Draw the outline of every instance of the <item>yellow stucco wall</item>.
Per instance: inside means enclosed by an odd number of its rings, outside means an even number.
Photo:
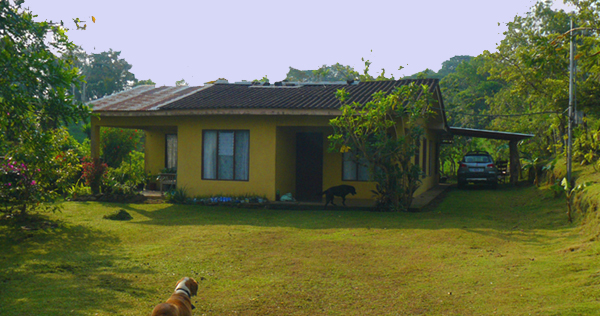
[[[292,193],[295,197],[296,179],[296,129],[287,127],[277,127],[276,140],[276,150],[277,154],[276,159],[276,181],[275,186],[276,190],[279,190],[281,195],[288,193]]]
[[[429,144],[439,142],[438,136],[431,130],[425,130],[423,138],[427,139],[427,158],[425,167],[422,164],[424,150],[423,146],[420,146],[419,163],[426,176],[421,179],[421,185],[417,190],[414,195],[416,196],[421,194],[437,184],[439,181],[439,175],[436,173],[435,168],[429,169],[430,165],[435,166],[435,148],[433,153],[431,152],[432,146]]]
[[[282,194],[289,192],[295,194],[296,178],[296,132],[319,132],[323,134],[323,189],[340,184],[348,184],[356,187],[358,195],[347,198],[368,199],[372,197],[371,190],[375,188],[375,184],[371,182],[355,181],[342,181],[342,153],[329,153],[327,137],[332,131],[328,121],[332,117],[312,116],[242,115],[203,115],[205,116],[167,117],[104,117],[100,120],[92,118],[92,126],[108,126],[138,128],[146,131],[146,170],[155,173],[164,168],[165,150],[165,134],[175,132],[178,136],[178,187],[185,187],[191,196],[222,194],[238,195],[249,194],[265,195],[269,200],[274,200],[277,189]],[[249,181],[202,180],[202,130],[250,130],[249,152]],[[420,194],[438,182],[435,173],[423,179],[423,184],[415,194]],[[435,134],[430,131],[425,136],[430,140],[435,140]]]
[[[161,169],[165,168],[165,132],[160,129],[149,129],[145,131],[145,144],[144,148],[145,152],[145,168],[146,172],[150,172],[151,174],[156,175],[160,172]],[[163,152],[163,155],[158,154]]]

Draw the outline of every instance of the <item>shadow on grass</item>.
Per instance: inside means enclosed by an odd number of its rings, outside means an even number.
[[[496,234],[504,238],[510,239],[513,232],[516,234],[536,230],[568,228],[567,220],[561,221],[563,216],[562,201],[547,199],[544,193],[534,187],[513,187],[502,184],[497,190],[481,186],[469,187],[463,190],[451,189],[446,193],[443,199],[424,212],[412,213],[382,213],[349,209],[341,211],[335,210],[309,210],[303,211],[291,210],[248,209],[217,206],[182,205],[164,204],[161,208],[153,210],[142,205],[122,205],[123,209],[143,215],[147,220],[135,223],[141,225],[179,226],[240,225],[275,227],[291,227],[305,229],[332,229],[355,228],[394,229],[423,229],[427,230],[448,229],[462,229],[484,234]]]
[[[43,226],[29,225],[13,220],[0,220],[0,297],[3,315],[88,315],[94,312],[103,311],[115,313],[126,306],[126,302],[120,301],[118,295],[148,296],[148,291],[126,279],[119,277],[121,273],[150,273],[142,267],[133,267],[126,270],[114,268],[116,260],[127,260],[119,257],[111,249],[119,243],[119,239],[106,233],[78,225],[73,226],[60,222],[52,222],[42,215],[43,223],[50,223]]]

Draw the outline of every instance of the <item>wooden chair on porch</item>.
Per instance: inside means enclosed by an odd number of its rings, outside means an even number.
[[[175,173],[160,173],[158,176],[157,180],[159,181],[159,185],[161,194],[162,197],[164,190],[165,186],[169,186],[169,188],[174,187],[176,187],[177,179],[177,174]]]
[[[498,178],[499,182],[506,183],[506,180],[509,176],[508,161],[504,160],[499,160],[496,162],[496,166],[498,171]]]

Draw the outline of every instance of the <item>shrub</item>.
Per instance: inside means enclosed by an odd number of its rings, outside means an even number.
[[[188,201],[189,195],[188,197],[187,189],[183,188],[176,188],[176,189],[169,191],[165,194],[165,199],[168,203],[179,204],[184,204]]]
[[[100,137],[101,156],[108,166],[115,168],[119,167],[124,160],[128,157],[129,153],[137,149],[139,144],[141,143],[143,132],[136,130],[116,128],[103,128]]]
[[[57,210],[61,207],[51,203],[70,188],[77,179],[81,169],[75,148],[77,143],[64,128],[44,131],[23,132],[21,142],[13,144],[1,165],[0,170],[1,185],[0,190],[0,199],[3,204],[5,212],[13,213],[18,209],[21,215],[36,209]]]
[[[103,192],[113,194],[121,194],[128,195],[135,194],[142,185],[146,183],[148,176],[144,171],[144,154],[140,152],[134,151],[129,153],[128,157],[126,158],[118,168],[109,168],[103,183]]]
[[[37,181],[35,176],[38,172],[30,168],[24,163],[15,162],[12,158],[9,158],[0,165],[0,179],[2,184],[0,187],[0,201],[3,207],[3,211],[10,214],[17,213],[24,215],[28,212],[36,208],[40,203],[45,201],[49,193],[40,188],[39,182]]]
[[[76,182],[78,183],[76,183],[69,188],[67,189],[67,193],[70,198],[74,198],[82,196],[91,195],[92,193],[91,187],[85,185],[79,181]]]
[[[83,172],[82,177],[86,185],[90,186],[93,194],[96,194],[100,192],[100,186],[105,175],[108,167],[106,163],[101,163],[99,159],[94,159],[93,161],[90,157],[85,157],[82,161]]]

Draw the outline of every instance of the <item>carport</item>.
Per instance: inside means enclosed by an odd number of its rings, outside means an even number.
[[[519,167],[520,165],[518,147],[518,142],[524,139],[536,136],[532,134],[526,134],[506,132],[486,130],[464,128],[452,127],[448,127],[451,135],[474,137],[509,141],[509,152],[510,158],[509,162],[510,170],[510,183],[515,185],[518,181]]]

